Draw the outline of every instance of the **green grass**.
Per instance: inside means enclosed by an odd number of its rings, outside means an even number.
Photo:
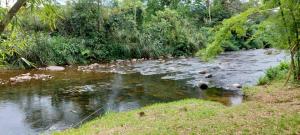
[[[70,129],[62,132],[54,133],[56,135],[67,135],[122,134],[197,134],[267,134],[300,134],[300,88],[293,86],[289,86],[289,88],[282,88],[283,85],[279,80],[269,85],[259,86],[246,89],[247,101],[237,106],[227,107],[219,103],[195,99],[191,99],[168,103],[158,104],[127,112],[117,113],[109,113],[102,117],[88,123],[77,129]]]

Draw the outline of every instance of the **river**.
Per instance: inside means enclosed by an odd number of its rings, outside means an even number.
[[[121,66],[115,65],[108,68],[94,70],[90,72],[77,71],[77,66],[68,67],[63,71],[29,70],[0,70],[0,80],[9,80],[9,78],[22,74],[28,73],[35,74],[46,74],[55,77],[49,80],[33,80],[21,83],[0,85],[0,134],[10,135],[50,133],[56,131],[78,126],[80,124],[98,117],[107,112],[112,111],[116,112],[127,111],[156,103],[160,103],[174,101],[189,98],[195,98],[219,102],[227,106],[239,104],[244,100],[240,90],[231,86],[236,83],[246,86],[255,85],[259,77],[263,75],[265,70],[271,66],[275,66],[281,61],[287,58],[285,53],[275,51],[270,55],[265,53],[266,50],[259,49],[255,50],[234,52],[228,52],[221,55],[213,61],[209,62],[203,62],[196,58],[185,58],[165,60],[149,60],[132,64],[129,66]],[[206,90],[202,90],[196,86],[200,81],[208,82],[210,88]],[[212,76],[211,78],[199,73],[203,71]],[[91,113],[92,115],[85,120]]]

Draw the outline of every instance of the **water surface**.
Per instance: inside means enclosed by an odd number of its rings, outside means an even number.
[[[11,77],[30,72],[30,73],[47,74],[54,76],[54,78],[46,81],[38,80],[34,80],[29,82],[19,83],[14,85],[10,84],[0,86],[0,134],[11,135],[50,133],[54,131],[61,130],[75,126],[89,115],[97,111],[87,121],[99,116],[109,111],[114,111],[118,112],[131,110],[155,103],[174,101],[189,98],[195,98],[216,101],[226,105],[234,105],[242,102],[242,97],[239,90],[233,92],[223,89],[228,87],[233,83],[252,85],[256,82],[259,76],[263,74],[266,68],[277,64],[284,59],[285,54],[279,53],[272,55],[265,55],[263,50],[248,51],[225,53],[213,62],[207,63],[194,58],[167,60],[165,61],[153,60],[135,64],[125,69],[116,67],[108,70],[122,70],[122,72],[111,73],[99,71],[91,72],[83,72],[77,71],[77,67],[69,67],[64,71],[56,72],[32,70],[26,70],[0,71],[0,79],[7,80]],[[207,90],[202,90],[196,87],[197,81],[208,81],[215,87],[221,88],[211,88]],[[204,70],[208,70],[214,77],[207,79],[198,72]]]

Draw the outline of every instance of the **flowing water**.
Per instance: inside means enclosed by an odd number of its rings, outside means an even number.
[[[53,72],[49,71],[33,70],[16,70],[10,71],[4,70],[0,71],[0,80],[7,80],[11,77],[26,73],[47,74],[54,76],[54,78],[46,81],[36,80],[15,84],[8,84],[0,86],[0,135],[38,134],[43,133],[50,133],[54,131],[61,130],[75,126],[89,115],[96,111],[96,113],[83,122],[85,122],[99,116],[109,111],[126,111],[157,103],[174,101],[189,98],[196,98],[215,101],[228,105],[234,105],[242,102],[242,96],[239,89],[230,89],[231,83],[237,83],[245,85],[253,85],[268,67],[278,64],[281,60],[285,59],[285,53],[278,53],[271,55],[265,55],[263,50],[252,50],[254,51],[231,52],[222,55],[213,62],[209,63],[202,62],[195,58],[167,60],[165,61],[153,60],[131,65],[130,68],[123,68],[113,69],[120,71],[113,73],[99,71],[89,72],[83,72],[77,71],[77,67],[69,67],[64,71]],[[202,90],[195,86],[200,81],[205,81],[209,82],[212,88],[206,90]],[[198,72],[203,70],[207,70],[214,77],[210,78],[206,78]]]

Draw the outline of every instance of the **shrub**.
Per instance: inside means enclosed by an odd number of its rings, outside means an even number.
[[[263,85],[267,84],[271,81],[275,80],[279,80],[285,78],[285,76],[289,69],[289,63],[287,62],[281,62],[278,66],[269,68],[270,69],[266,69],[268,70],[266,71],[264,76],[259,78],[258,83],[258,85]]]
[[[35,38],[35,42],[34,43],[29,45],[20,53],[20,57],[23,57],[30,61],[31,61],[39,65],[59,65],[70,64],[85,63],[85,60],[88,56],[87,51],[84,45],[85,41],[81,39],[69,38],[64,37],[60,36],[51,37],[47,35],[42,34],[38,34]]]

